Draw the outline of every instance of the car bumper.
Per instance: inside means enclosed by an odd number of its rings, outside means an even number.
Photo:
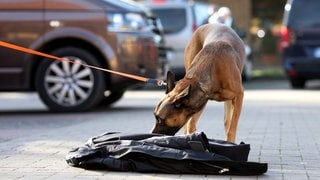
[[[318,58],[288,58],[284,60],[284,68],[288,76],[293,76],[306,78],[310,79],[315,78],[320,78],[320,59]]]

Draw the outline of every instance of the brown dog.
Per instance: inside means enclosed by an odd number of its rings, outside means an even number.
[[[167,87],[166,96],[160,101],[155,110],[154,114],[156,118],[156,123],[152,131],[154,133],[173,135],[177,132],[184,126],[184,133],[187,134],[193,133],[196,129],[196,124],[208,100],[225,101],[225,110],[224,121],[226,140],[231,142],[235,142],[237,126],[242,106],[243,96],[243,89],[241,77],[241,73],[245,62],[245,54],[244,43],[234,31],[226,26],[219,24],[208,24],[200,27],[193,35],[185,50],[185,64],[186,76],[175,84],[173,73],[168,73],[167,80]]]

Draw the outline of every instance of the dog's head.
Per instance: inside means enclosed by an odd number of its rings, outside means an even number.
[[[154,113],[156,120],[156,122],[152,130],[152,133],[157,133],[169,135],[173,135],[177,132],[182,128],[193,114],[201,110],[208,100],[206,93],[200,88],[200,83],[195,80],[191,78],[184,78],[179,81],[175,85],[175,77],[172,72],[168,72],[167,77],[167,84],[166,95],[161,100],[156,107]]]

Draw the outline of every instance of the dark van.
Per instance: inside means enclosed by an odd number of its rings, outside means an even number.
[[[157,29],[155,19],[149,16],[151,13],[136,4],[120,0],[70,0],[66,1],[56,0],[29,0],[19,1],[1,0],[0,5],[0,40],[60,57],[69,58],[82,63],[113,70],[152,78],[156,78],[163,74],[162,69],[165,60],[159,57],[161,47],[163,43],[162,36]],[[50,110],[63,112],[87,110],[101,103],[110,104],[121,98],[124,93],[129,87],[140,84],[140,82],[74,64],[67,63],[28,54],[5,48],[0,46],[0,91],[37,91],[40,97]]]
[[[282,38],[280,44],[282,48],[283,52],[283,65],[287,75],[293,88],[304,88],[306,84],[307,80],[314,79],[320,79],[320,10],[320,0],[288,0],[285,6],[284,16],[282,30]]]

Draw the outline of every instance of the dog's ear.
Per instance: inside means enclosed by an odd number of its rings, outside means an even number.
[[[175,74],[173,72],[169,71],[167,73],[167,83],[166,90],[166,94],[173,90],[175,86]]]

